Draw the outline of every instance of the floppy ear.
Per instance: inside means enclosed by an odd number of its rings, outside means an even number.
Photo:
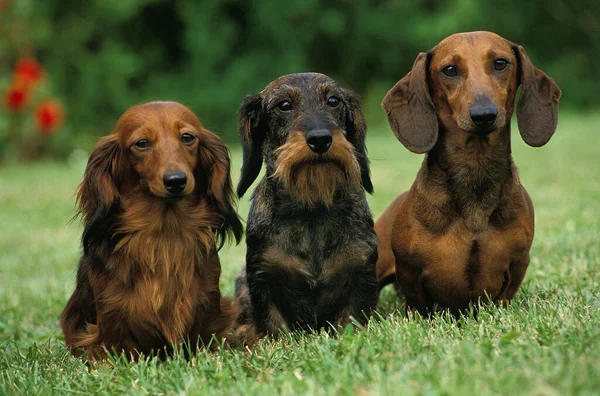
[[[426,153],[435,145],[438,135],[438,123],[435,109],[430,96],[427,78],[427,72],[431,55],[424,53],[420,53],[414,62],[412,70],[391,89],[387,93],[382,102],[382,107],[387,115],[390,126],[398,140],[407,148],[414,153]]]
[[[555,82],[541,70],[533,66],[529,57],[523,48],[515,45],[513,49],[518,61],[521,87],[521,91],[517,107],[517,120],[521,136],[528,145],[535,147],[542,146],[548,142],[556,130],[558,119],[558,102],[561,95],[561,90]]]
[[[84,224],[84,230],[82,240],[84,249],[88,254],[88,250],[93,249],[102,239],[110,234],[107,221],[111,211],[119,199],[119,189],[123,180],[125,169],[125,159],[120,147],[117,134],[111,134],[100,139],[94,149],[88,161],[83,180],[77,191],[77,206],[78,214],[83,216]]]
[[[264,131],[259,127],[262,102],[260,95],[248,95],[244,100],[239,111],[239,120],[238,131],[243,150],[243,163],[241,171],[241,176],[237,188],[237,195],[241,198],[260,173],[263,161],[262,146],[264,139]]]
[[[361,181],[363,186],[368,193],[373,193],[373,186],[370,177],[370,169],[365,142],[366,136],[366,122],[361,107],[360,98],[354,91],[343,89],[344,96],[346,100],[348,109],[348,113],[346,129],[348,140],[354,145],[361,173]]]
[[[217,211],[222,217],[223,221],[217,233],[217,249],[220,249],[228,236],[233,236],[238,244],[241,239],[243,231],[243,227],[235,208],[235,200],[230,173],[230,157],[229,152],[223,142],[216,134],[204,129],[201,142],[198,146],[199,153],[198,158],[199,163],[194,173],[196,178],[206,180],[207,190],[206,195],[213,203]]]

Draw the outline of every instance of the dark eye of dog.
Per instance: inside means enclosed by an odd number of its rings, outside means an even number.
[[[189,133],[183,133],[180,138],[182,143],[185,145],[191,145],[196,139],[197,138],[193,135]]]
[[[455,77],[458,75],[458,71],[456,67],[452,65],[446,65],[442,70],[442,72],[445,76],[450,77]]]
[[[497,71],[501,71],[505,69],[508,65],[508,61],[504,59],[500,58],[501,59],[496,59],[494,63],[494,69]]]
[[[333,96],[332,96],[327,99],[327,103],[330,107],[334,108],[338,106],[340,101],[337,97]]]
[[[148,139],[140,139],[134,143],[135,148],[141,151],[144,151],[149,149],[151,145]]]
[[[293,106],[291,102],[286,100],[285,100],[278,103],[277,106],[281,111],[289,111],[293,109]]]

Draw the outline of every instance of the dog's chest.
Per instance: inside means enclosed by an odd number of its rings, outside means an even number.
[[[189,329],[194,319],[201,279],[199,267],[205,259],[205,254],[193,243],[181,235],[153,234],[138,232],[123,237],[115,250],[116,256],[111,269],[117,274],[123,284],[128,286],[117,292],[123,297],[121,302],[129,313],[128,318],[131,322],[132,328],[137,328],[136,321],[144,327],[149,326],[157,330],[170,342],[178,342]]]
[[[511,264],[521,259],[531,246],[532,234],[526,226],[518,224],[508,229],[498,229],[494,227],[487,227],[485,231],[477,234],[472,233],[464,223],[456,222],[444,235],[435,235],[424,232],[413,231],[420,238],[410,238],[409,249],[395,248],[396,257],[404,257],[421,267],[421,283],[433,301],[442,302],[447,306],[457,308],[477,299],[496,298],[504,286]]]
[[[367,264],[376,246],[374,239],[363,235],[369,233],[348,224],[342,218],[337,221],[329,221],[325,219],[310,221],[294,221],[279,225],[277,233],[272,236],[263,254],[263,270],[275,273],[283,270],[287,275],[284,279],[291,284],[303,285],[313,289],[330,284],[333,280]]]

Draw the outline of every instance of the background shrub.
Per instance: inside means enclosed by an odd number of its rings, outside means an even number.
[[[129,106],[151,100],[178,100],[196,111],[206,126],[230,141],[236,141],[236,111],[245,94],[259,91],[267,83],[281,74],[304,71],[321,71],[363,94],[369,122],[381,122],[383,114],[378,105],[386,89],[408,72],[417,54],[430,48],[446,36],[459,31],[492,30],[524,46],[535,63],[555,79],[563,90],[562,107],[586,109],[600,105],[600,84],[594,65],[600,64],[600,3],[595,0],[499,0],[409,1],[289,0],[284,2],[235,0],[170,1],[156,0],[0,0],[0,79],[0,87],[8,86],[12,67],[23,55],[33,55],[47,70],[52,90],[63,102],[66,114],[65,127],[53,138],[51,152],[62,156],[77,146],[88,147],[93,141],[92,137],[110,132],[120,114]],[[4,109],[0,113],[0,140],[11,134],[9,114]]]

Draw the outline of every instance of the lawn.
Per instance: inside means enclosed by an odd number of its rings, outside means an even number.
[[[46,162],[30,165],[13,165],[0,168],[0,394],[132,393],[137,394],[333,394],[445,394],[452,395],[519,394],[551,395],[600,393],[600,150],[598,135],[600,114],[590,115],[562,115],[556,135],[547,146],[538,149],[526,146],[513,128],[513,155],[536,209],[536,234],[531,254],[532,260],[522,288],[509,308],[484,308],[476,319],[467,317],[457,321],[441,314],[430,321],[403,316],[403,303],[391,289],[384,291],[378,309],[381,318],[359,333],[348,329],[337,337],[324,334],[291,335],[277,342],[263,341],[251,352],[225,349],[215,353],[200,352],[189,362],[178,356],[165,362],[150,360],[134,363],[115,359],[114,368],[104,365],[90,369],[82,360],[71,357],[65,349],[57,320],[73,288],[79,249],[80,225],[72,221],[75,189],[84,171],[86,153],[74,153],[67,163]],[[407,152],[387,128],[371,129],[368,140],[375,193],[369,200],[376,217],[397,194],[409,187],[423,157]],[[227,295],[233,293],[233,278],[243,264],[245,246],[226,246],[220,254],[223,266],[222,289]],[[241,150],[232,149],[234,180],[239,176]],[[248,200],[240,201],[240,213],[246,218]]]

